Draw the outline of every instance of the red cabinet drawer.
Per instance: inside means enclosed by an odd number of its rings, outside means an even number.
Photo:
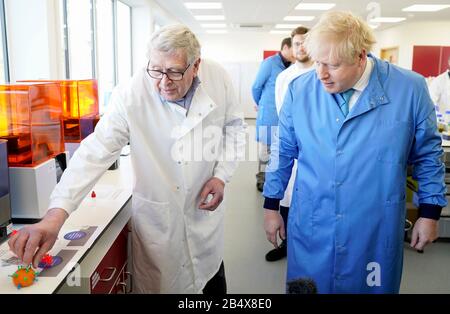
[[[123,276],[127,262],[127,247],[128,231],[126,227],[125,227],[118,236],[90,278],[91,294],[105,294],[114,293],[116,290],[115,286],[116,286],[118,280],[121,281],[121,276]]]

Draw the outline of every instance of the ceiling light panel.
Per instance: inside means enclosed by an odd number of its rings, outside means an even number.
[[[313,16],[286,16],[284,19],[284,21],[310,21],[314,20],[315,17]]]
[[[378,18],[371,19],[370,22],[373,23],[397,23],[406,20],[406,18],[402,17],[376,17]]]
[[[294,8],[297,10],[328,10],[332,8],[337,4],[334,3],[300,3]]]
[[[226,28],[226,24],[224,23],[216,23],[214,24],[202,24],[200,25],[204,28]]]
[[[201,21],[221,21],[225,20],[225,16],[223,15],[198,15],[194,16],[195,19]]]
[[[409,12],[434,12],[442,10],[450,7],[450,5],[429,5],[421,4],[417,4],[402,9],[402,11]]]
[[[296,24],[276,24],[275,27],[277,29],[294,29],[299,26]]]
[[[218,2],[185,2],[184,5],[189,9],[222,9],[222,3]]]

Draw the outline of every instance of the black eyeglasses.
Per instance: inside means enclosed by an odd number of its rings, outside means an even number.
[[[183,79],[184,74],[188,69],[192,63],[191,63],[181,72],[172,71],[166,72],[158,70],[153,70],[149,69],[150,62],[149,60],[147,67],[147,72],[151,78],[160,80],[166,75],[169,80],[175,81],[179,81]]]

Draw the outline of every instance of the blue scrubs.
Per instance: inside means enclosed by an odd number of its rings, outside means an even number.
[[[286,69],[279,52],[277,54],[269,57],[262,62],[259,71],[252,87],[252,95],[255,102],[258,106],[258,110],[256,124],[256,140],[270,146],[272,138],[272,134],[271,130],[274,130],[278,124],[278,116],[275,103],[275,85],[276,79],[279,73]]]
[[[406,169],[408,164],[414,164],[414,177],[419,183],[419,203],[446,206],[444,176],[444,166],[440,159],[443,153],[440,136],[437,130],[435,111],[423,77],[413,72],[403,69],[373,57],[374,65],[368,85],[347,117],[342,114],[333,95],[326,92],[314,71],[304,74],[291,83],[280,114],[279,131],[279,146],[272,154],[279,152],[279,158],[271,157],[263,193],[266,198],[282,199],[289,179],[294,158],[298,158],[298,169],[288,221],[288,261],[287,280],[308,277],[316,281],[319,293],[398,293],[402,274],[404,225],[405,221],[405,193]]]

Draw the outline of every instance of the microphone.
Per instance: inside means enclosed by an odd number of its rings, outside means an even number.
[[[312,279],[308,278],[300,278],[287,282],[288,289],[287,290],[287,294],[317,294],[317,287],[315,283]]]

